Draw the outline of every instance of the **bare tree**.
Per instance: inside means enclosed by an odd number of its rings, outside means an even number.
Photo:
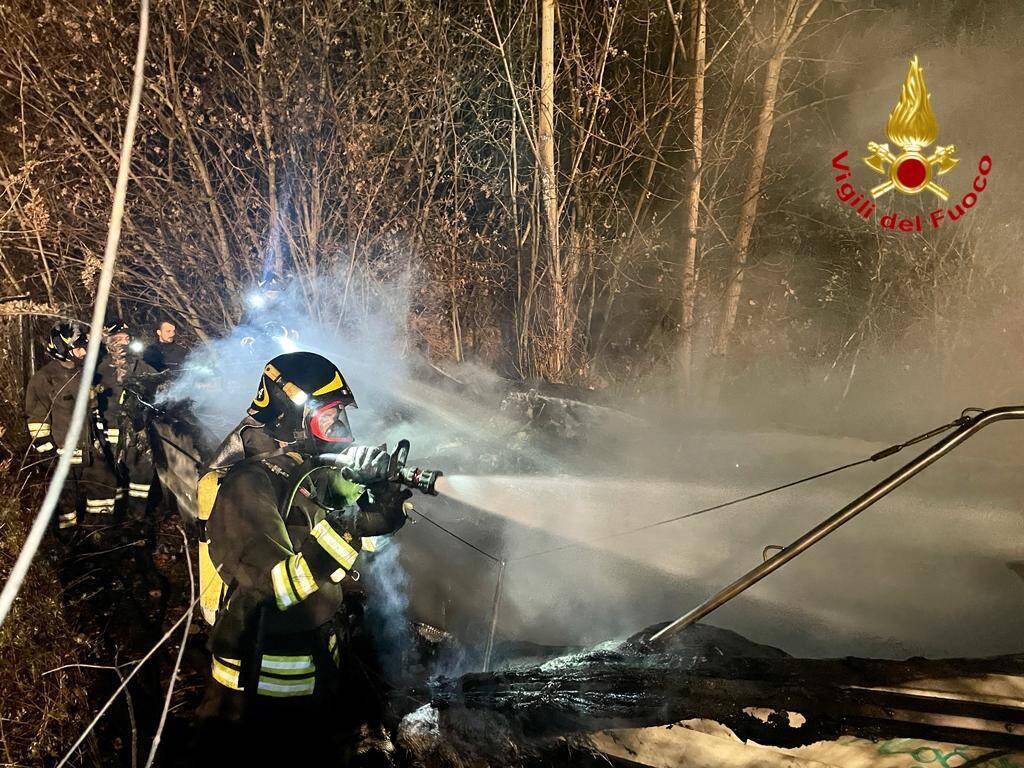
[[[750,163],[747,174],[734,244],[734,255],[712,351],[717,356],[726,356],[742,291],[744,272],[757,213],[767,155],[775,117],[781,71],[787,54],[821,4],[821,0],[787,0],[781,16],[773,14],[769,42],[771,53],[766,63],[760,101],[760,109],[755,126],[754,137],[750,151]]]
[[[572,331],[568,323],[568,309],[559,234],[559,210],[555,161],[554,110],[554,36],[556,0],[541,0],[540,49],[540,87],[538,93],[538,127],[537,131],[538,157],[542,188],[542,202],[547,260],[551,271],[552,337],[551,376],[556,379],[561,376],[568,357]]]
[[[693,90],[690,177],[687,200],[685,229],[686,243],[683,258],[681,278],[680,369],[682,387],[684,394],[691,390],[694,320],[697,287],[696,272],[701,191],[704,130],[704,93],[707,33],[706,0],[693,0]],[[671,0],[667,1],[672,12]]]

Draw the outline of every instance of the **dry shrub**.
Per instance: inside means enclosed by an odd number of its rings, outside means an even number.
[[[84,728],[91,714],[86,693],[86,679],[81,669],[73,667],[49,674],[44,673],[65,665],[81,663],[83,646],[65,617],[61,601],[61,586],[44,546],[32,566],[13,609],[0,631],[0,761],[11,766],[31,766],[53,764],[53,757],[61,755]],[[36,506],[17,494],[21,485],[8,460],[0,464],[0,575],[5,583],[27,534],[29,522]],[[95,764],[92,756],[84,755],[81,764]]]

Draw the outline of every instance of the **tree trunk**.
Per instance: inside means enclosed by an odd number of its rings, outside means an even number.
[[[541,0],[541,73],[538,103],[538,148],[541,182],[546,251],[551,272],[551,300],[553,341],[548,373],[551,379],[559,379],[567,358],[570,344],[564,278],[559,244],[558,207],[554,151],[554,29],[556,0]]]
[[[712,352],[717,356],[723,357],[727,354],[729,341],[735,322],[741,294],[744,274],[751,237],[757,213],[758,200],[761,190],[761,185],[773,124],[781,69],[785,54],[784,50],[779,50],[768,60],[762,94],[762,104],[758,119],[752,150],[752,158],[744,189],[744,196],[738,224],[732,268],[723,303],[721,317]]]
[[[432,706],[447,713],[459,709],[503,715],[509,734],[524,734],[535,738],[616,728],[664,725],[695,718],[714,720],[731,728],[740,738],[788,748],[850,734],[865,738],[912,738],[1019,750],[1024,744],[1020,725],[1024,720],[1024,708],[995,702],[977,687],[979,678],[1008,678],[1017,685],[1024,670],[1024,655],[968,659],[798,659],[715,627],[697,624],[677,642],[657,649],[657,654],[641,641],[647,632],[615,647],[604,646],[538,663],[433,680],[428,693]],[[458,721],[449,721],[455,728],[441,736],[453,743],[488,745],[501,743],[501,739],[476,740],[469,734],[459,739]],[[749,712],[751,708],[771,708],[774,716],[763,720]],[[786,713],[800,713],[800,720],[791,720]]]
[[[266,60],[272,40],[272,23],[269,6],[261,9],[263,23],[263,45],[259,48],[261,61],[258,73],[257,85],[260,108],[260,118],[266,154],[267,188],[269,212],[267,243],[261,266],[261,279],[266,278],[269,270],[279,274],[283,274],[283,263],[280,248],[280,229],[277,190],[277,165],[271,125],[267,107],[264,75]]]
[[[723,303],[720,321],[715,337],[712,351],[715,356],[724,358],[727,353],[731,334],[734,326],[742,290],[743,279],[751,237],[757,213],[757,206],[769,144],[774,123],[774,116],[781,70],[788,50],[802,32],[821,4],[822,0],[810,0],[801,17],[802,0],[789,0],[788,6],[774,35],[775,47],[767,64],[762,93],[762,101],[752,148],[752,158],[744,190],[744,196],[737,229],[733,264]]]
[[[694,72],[691,174],[685,231],[687,238],[682,270],[681,296],[682,302],[680,362],[681,386],[684,395],[691,391],[693,332],[696,292],[696,264],[702,171],[704,107],[704,85],[706,62],[706,0],[695,0],[694,39]]]

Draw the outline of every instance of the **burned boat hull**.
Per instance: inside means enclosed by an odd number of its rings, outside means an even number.
[[[804,659],[791,657],[776,649],[752,643],[729,631],[697,624],[684,631],[663,648],[654,649],[646,642],[657,626],[621,644],[603,646],[540,663],[435,680],[430,687],[430,706],[439,713],[437,722],[456,728],[473,718],[452,713],[478,713],[501,723],[507,739],[533,745],[554,738],[619,729],[638,729],[696,719],[716,721],[744,740],[780,747],[796,747],[850,735],[870,739],[910,738],[1024,752],[1024,701],[1015,698],[1024,690],[1024,654],[978,659]]]

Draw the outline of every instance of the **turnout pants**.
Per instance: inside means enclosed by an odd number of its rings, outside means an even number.
[[[394,765],[389,758],[393,748],[383,728],[383,693],[380,681],[374,679],[372,658],[344,632],[332,627],[322,627],[320,648],[303,657],[316,667],[314,687],[309,695],[282,695],[281,690],[292,686],[264,686],[265,681],[287,682],[300,672],[294,669],[285,670],[284,656],[263,655],[257,693],[232,687],[239,681],[253,676],[243,669],[237,680],[226,679],[216,663],[194,722],[195,733],[188,765],[222,768],[226,764],[277,765],[342,765],[369,768]]]
[[[113,522],[117,491],[117,483],[116,476],[105,453],[93,447],[83,450],[79,485],[84,501],[85,525],[92,528],[109,526]]]
[[[127,500],[125,505],[127,518],[135,523],[149,524],[148,516],[150,495],[155,474],[151,442],[145,429],[135,429],[127,419],[119,428],[108,430],[117,457],[119,479],[118,498]]]
[[[155,476],[151,444],[145,426],[135,427],[129,417],[121,418],[117,427],[109,429],[107,436],[116,458],[118,511],[124,541],[132,545],[127,549],[132,563],[124,562],[123,571],[132,575],[130,581],[138,601],[145,602],[145,593],[160,595],[160,615],[164,611],[167,585],[153,559],[157,538],[157,526],[150,505],[152,483]]]
[[[72,537],[78,529],[80,511],[84,513],[85,500],[82,493],[81,480],[82,470],[80,452],[77,463],[73,458],[69,474],[64,483],[56,508],[56,516],[54,520],[59,538],[66,540]]]
[[[66,538],[81,529],[109,525],[113,518],[117,490],[115,476],[104,454],[91,447],[74,450],[69,474],[65,481],[58,503],[55,523],[59,534]],[[65,452],[62,447],[57,454]]]

